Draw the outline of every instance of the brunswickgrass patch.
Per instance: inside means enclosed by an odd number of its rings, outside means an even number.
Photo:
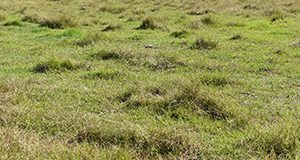
[[[6,15],[4,13],[0,12],[0,22],[7,20],[6,19]]]
[[[111,24],[107,26],[103,29],[102,28],[102,32],[114,31],[119,30],[122,28],[120,24]]]
[[[132,57],[133,56],[131,52],[129,51],[124,51],[120,49],[117,49],[113,50],[102,50],[96,53],[90,54],[88,59],[91,60],[97,60],[95,61],[104,60],[111,60],[124,59],[128,59]]]
[[[29,15],[25,15],[22,19],[23,22],[27,22],[34,23],[38,24],[40,21],[40,17],[36,14],[33,14]]]
[[[228,40],[239,40],[243,38],[242,35],[238,34],[233,36]]]
[[[207,16],[203,18],[202,17],[201,21],[203,24],[208,25],[212,25],[216,24],[216,22],[212,17],[208,16]]]
[[[104,60],[124,60],[128,62],[130,64],[134,66],[143,66],[150,69],[151,70],[155,71],[159,71],[171,69],[186,65],[184,63],[179,61],[176,57],[165,56],[157,55],[149,55],[139,54],[133,51],[129,50],[120,49],[116,49],[114,50],[102,50],[96,53],[90,54],[88,58],[90,60],[97,60],[95,61]]]
[[[186,109],[189,114],[193,114],[207,116],[215,120],[225,120],[235,117],[230,113],[222,106],[208,96],[195,89],[190,86],[183,86],[180,91],[173,90],[167,91],[167,93],[160,95],[161,94],[146,93],[139,95],[132,94],[126,98],[125,106],[129,109],[146,108],[158,114],[167,114],[168,112],[177,113],[178,110],[182,109]],[[182,114],[181,117],[185,117]]]
[[[198,80],[204,84],[207,85],[223,87],[225,86],[234,84],[234,82],[228,77],[230,76],[226,76],[217,74],[209,74],[201,76]]]
[[[84,76],[85,79],[100,80],[113,80],[118,77],[121,76],[121,73],[117,71],[109,70],[101,70],[97,71],[93,71],[89,73]]]
[[[209,50],[216,49],[217,47],[217,42],[209,39],[199,38],[195,40],[195,41],[190,48],[192,49],[203,50]]]
[[[200,10],[202,11],[196,10],[192,10],[187,13],[188,15],[197,16],[203,15],[211,13],[215,12],[214,11],[207,9],[205,10]]]
[[[295,47],[293,48],[300,47],[300,40],[295,40],[297,41],[294,41],[290,43],[289,44],[290,47]]]
[[[22,19],[23,22],[27,22],[39,24],[40,27],[46,27],[52,29],[61,29],[70,28],[78,26],[77,22],[74,21],[74,18],[71,17],[67,15],[54,15],[50,16],[46,15],[40,15],[37,13],[35,14],[29,14],[25,15]]]
[[[3,82],[0,82],[0,108],[1,106],[6,104],[8,99],[8,94],[11,90],[12,89],[8,86],[9,85]],[[0,122],[2,121],[0,118]]]
[[[277,159],[295,159],[299,153],[298,143],[300,142],[300,127],[298,123],[297,124],[298,120],[294,120],[292,121],[282,122],[282,124],[275,124],[267,128],[265,128],[261,130],[257,130],[256,133],[245,139],[238,144],[246,148],[252,154],[256,154],[260,156],[262,156],[266,155],[272,159],[272,158]]]
[[[265,15],[268,16],[271,22],[275,22],[280,20],[284,20],[286,17],[286,16],[283,12],[276,10],[269,10],[265,12]]]
[[[182,62],[178,61],[176,57],[158,56],[154,56],[156,57],[151,57],[146,59],[144,63],[144,67],[145,66],[149,68],[154,71],[160,71],[164,70],[173,69],[182,66],[186,65]]]
[[[76,136],[68,141],[69,144],[76,143],[87,143],[94,144],[102,148],[110,148],[118,146],[118,147],[127,148],[135,150],[138,154],[138,158],[151,158],[149,159],[158,158],[169,158],[173,157],[200,158],[201,152],[200,147],[195,144],[192,144],[188,139],[177,133],[173,131],[153,129],[143,133],[129,128],[125,129],[123,128],[106,128],[94,130],[87,130],[79,132]]]
[[[83,65],[72,61],[70,60],[65,60],[51,59],[37,64],[33,67],[32,71],[36,73],[40,73],[57,72],[63,72],[68,71],[77,70],[84,67],[83,66]]]
[[[101,41],[101,35],[96,33],[97,34],[88,34],[84,36],[78,40],[74,42],[74,46],[75,45],[82,47],[88,46],[90,45],[94,45]]]
[[[46,27],[52,29],[60,29],[76,27],[77,25],[77,24],[74,20],[74,19],[69,16],[65,15],[60,15],[62,16],[45,17],[39,19],[38,23],[40,26],[41,27]]]
[[[158,29],[163,29],[162,25],[158,23],[155,19],[151,18],[147,18],[143,20],[140,26],[135,29],[140,30],[145,30],[149,29],[153,30]]]
[[[105,4],[107,5],[100,6],[98,10],[98,12],[105,12],[113,14],[119,14],[127,10],[127,9],[126,5],[122,6],[124,5],[117,6],[113,6],[109,4]]]
[[[21,21],[17,20],[12,20],[14,21],[9,21],[4,23],[3,25],[6,26],[19,26],[19,27],[23,25]]]
[[[220,0],[216,1],[176,1],[172,0],[154,1],[139,0],[135,1],[81,0],[1,0],[0,11],[5,17],[0,23],[0,78],[4,85],[0,88],[0,159],[174,159],[299,159],[299,131],[295,128],[299,126],[299,48],[300,25],[298,21],[300,14],[296,0],[268,1],[251,0],[231,1]],[[65,14],[70,21],[77,23],[75,28],[55,20]],[[3,23],[19,20],[23,26],[3,26]],[[51,19],[45,27],[40,27],[40,22]],[[91,64],[93,68],[81,67],[80,63]],[[48,62],[58,53],[62,57],[56,57],[55,62]],[[114,24],[122,26],[119,30]],[[218,43],[209,43],[210,39]]]
[[[185,30],[181,30],[179,31],[175,31],[170,34],[172,37],[178,38],[182,38],[186,37],[186,36],[188,32]]]

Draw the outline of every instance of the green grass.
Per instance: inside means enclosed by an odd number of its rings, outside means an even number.
[[[0,159],[234,159],[300,159],[300,153],[300,75],[300,22],[300,3],[296,0],[271,1],[245,0],[212,1],[184,0],[149,1],[143,0],[121,1],[72,0],[27,1],[12,0],[0,2]]]

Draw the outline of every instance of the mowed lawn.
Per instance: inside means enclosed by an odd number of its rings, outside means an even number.
[[[212,1],[188,0],[121,0],[0,0],[0,159],[235,159],[300,159],[300,0],[216,0]]]

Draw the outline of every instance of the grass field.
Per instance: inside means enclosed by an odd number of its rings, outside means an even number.
[[[163,0],[0,0],[0,159],[235,159],[300,159],[300,0],[294,0]]]

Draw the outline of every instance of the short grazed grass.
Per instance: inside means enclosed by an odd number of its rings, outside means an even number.
[[[0,4],[0,159],[165,159],[300,159],[300,153],[300,70],[299,66],[300,62],[300,5],[298,0],[267,1],[249,0],[222,0],[214,1],[182,0],[149,1],[143,0],[120,1],[114,0],[36,0],[32,1],[2,0]]]

